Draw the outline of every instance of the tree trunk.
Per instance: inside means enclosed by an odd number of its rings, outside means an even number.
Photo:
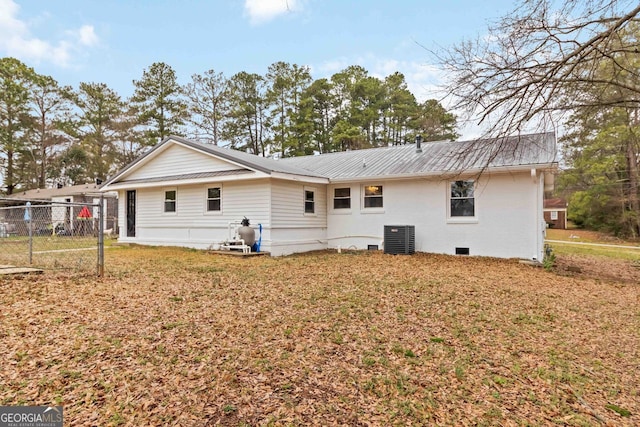
[[[635,138],[630,138],[627,142],[626,156],[629,182],[629,195],[628,193],[629,209],[631,212],[631,219],[632,237],[636,237],[640,236],[640,201],[638,196],[639,184],[639,179],[638,160],[636,150],[636,143]]]
[[[7,195],[12,195],[15,187],[13,179],[14,171],[14,153],[12,149],[7,151],[7,166],[5,180],[6,181]]]

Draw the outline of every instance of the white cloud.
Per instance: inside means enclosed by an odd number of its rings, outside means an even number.
[[[97,45],[99,41],[98,37],[95,32],[94,27],[90,25],[83,25],[77,32],[79,36],[79,41],[81,45],[88,46],[93,46]]]
[[[260,24],[271,20],[280,15],[300,10],[301,6],[300,1],[296,0],[245,0],[245,11],[248,15],[252,25]]]
[[[17,58],[24,61],[39,63],[44,62],[49,62],[62,67],[67,67],[71,65],[74,56],[84,47],[95,46],[100,40],[95,33],[93,26],[85,25],[78,29],[66,31],[67,39],[52,41],[45,40],[32,35],[28,24],[18,18],[20,6],[12,0],[0,0],[0,54]]]

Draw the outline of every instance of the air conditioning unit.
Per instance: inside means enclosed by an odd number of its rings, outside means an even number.
[[[384,254],[411,254],[415,253],[415,226],[411,225],[384,225]]]

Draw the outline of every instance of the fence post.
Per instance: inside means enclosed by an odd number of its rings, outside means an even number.
[[[32,219],[31,202],[26,202],[26,206],[24,215],[24,219],[26,223],[28,228],[29,244],[29,264],[32,264],[33,245],[32,226]]]
[[[99,277],[103,277],[104,271],[104,208],[104,195],[101,193],[98,211],[99,215],[98,236],[98,269],[97,273]]]

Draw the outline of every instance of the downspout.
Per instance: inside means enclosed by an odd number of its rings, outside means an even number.
[[[531,170],[531,177],[533,182],[536,187],[535,196],[535,223],[534,227],[535,239],[535,251],[532,259],[539,262],[542,262],[541,255],[541,242],[542,236],[541,223],[540,212],[541,214],[540,197],[540,185],[542,181],[542,173],[539,179],[538,176],[537,169],[533,168]]]

